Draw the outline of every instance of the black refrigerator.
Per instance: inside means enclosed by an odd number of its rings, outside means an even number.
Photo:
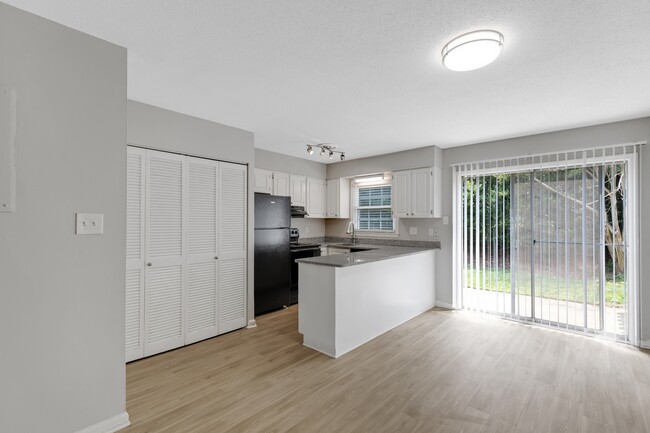
[[[278,196],[256,193],[255,198],[254,273],[254,302],[256,315],[274,310],[290,305],[290,274],[291,270],[290,251],[290,229],[291,208],[290,197]]]

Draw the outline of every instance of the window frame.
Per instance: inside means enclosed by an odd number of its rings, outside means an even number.
[[[374,187],[391,186],[391,197],[392,195],[392,176],[385,176],[383,180],[379,180],[374,182],[361,184],[356,182],[356,179],[352,179],[351,186],[351,192],[350,196],[351,200],[350,206],[352,214],[351,219],[354,223],[356,232],[363,235],[363,237],[380,237],[391,238],[399,236],[398,223],[399,220],[393,216],[392,203],[392,196],[391,199],[391,205],[387,206],[358,206],[359,200],[359,188]],[[385,209],[390,209],[393,222],[393,230],[372,230],[359,228],[358,209]]]

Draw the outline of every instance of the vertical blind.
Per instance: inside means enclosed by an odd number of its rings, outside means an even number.
[[[636,302],[638,282],[637,251],[637,143],[622,145],[454,165],[455,175],[455,211],[454,256],[455,306],[570,330],[596,334],[619,340],[637,342]]]

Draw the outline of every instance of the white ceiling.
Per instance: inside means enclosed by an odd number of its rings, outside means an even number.
[[[349,159],[432,145],[447,147],[646,116],[650,116],[650,0],[523,1],[519,0],[283,0],[265,1],[243,0],[4,0],[5,2],[114,43],[129,48],[128,98],[256,132],[256,147],[325,162],[321,157],[306,155],[304,143],[331,142],[346,152]],[[455,73],[442,68],[439,54],[444,44],[461,33],[484,28],[500,31],[506,39],[501,56],[490,66],[473,72]]]

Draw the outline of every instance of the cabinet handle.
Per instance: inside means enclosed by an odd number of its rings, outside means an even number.
[[[218,256],[215,256],[214,259],[217,260],[218,260]]]
[[[149,262],[148,261],[147,266],[151,267],[153,265],[151,264],[153,263]]]

